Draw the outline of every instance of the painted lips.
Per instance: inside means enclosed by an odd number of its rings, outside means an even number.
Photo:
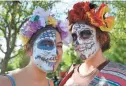
[[[35,59],[39,59],[44,62],[45,62],[50,66],[54,66],[55,65],[57,60],[56,57],[46,58],[42,56],[39,55],[35,57]]]
[[[35,59],[41,59],[42,61],[55,62],[56,62],[57,58],[56,60],[56,57],[46,58],[42,56],[38,55]]]

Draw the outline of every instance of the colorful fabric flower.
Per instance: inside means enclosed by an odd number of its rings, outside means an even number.
[[[74,5],[72,10],[69,11],[68,16],[68,17],[70,24],[72,24],[79,21],[83,21],[88,22],[93,25],[100,28],[102,31],[109,31],[113,28],[114,24],[114,18],[115,17],[111,16],[106,17],[105,14],[110,11],[110,10],[106,4],[101,4],[101,5],[97,11],[96,7],[91,4],[92,3],[86,2],[80,2]]]
[[[33,12],[33,15],[40,15],[38,16],[45,18],[43,19],[48,19],[46,18],[50,15],[50,11],[46,11],[42,8],[41,7],[37,7]]]
[[[99,25],[100,29],[103,31],[109,31],[113,28],[114,24],[114,17],[113,16],[105,17],[105,14],[110,11],[110,10],[107,5],[103,4],[102,3],[99,9],[96,13],[97,19],[98,17],[101,23],[101,25]]]
[[[53,25],[51,26],[56,27],[57,23],[57,22],[52,16],[48,16],[48,20],[47,21],[48,25]]]
[[[66,29],[68,29],[68,24],[66,23],[61,23],[61,20],[58,24],[57,22],[59,22],[52,16],[51,16],[49,11],[46,11],[42,8],[39,7],[37,8],[33,11],[33,15],[31,17],[23,26],[20,31],[22,42],[23,40],[24,45],[27,44],[27,43],[30,39],[34,33],[36,33],[38,29],[41,29],[41,27],[45,27],[47,25],[51,25],[56,28],[57,27],[61,33],[61,36],[64,43],[68,44],[70,41],[71,40],[65,40],[66,38],[68,39],[69,37],[67,36],[70,36],[71,35],[67,33],[70,32]]]
[[[67,30],[68,26],[68,23],[60,21],[58,21],[57,27],[62,29],[58,29],[61,30],[59,31],[63,33],[61,33],[62,35],[62,39],[64,39],[68,34],[68,28]]]

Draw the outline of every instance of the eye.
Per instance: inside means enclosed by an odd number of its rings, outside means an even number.
[[[53,41],[51,40],[43,40],[39,42],[37,46],[40,50],[41,49],[49,50],[53,49],[54,45]]]
[[[55,47],[59,48],[62,48],[62,45],[58,45]]]
[[[77,39],[77,37],[76,33],[72,33],[73,42],[74,41],[78,40]]]
[[[90,37],[92,33],[91,32],[90,30],[84,30],[80,32],[80,36],[82,39],[86,39]]]
[[[53,46],[53,43],[50,41],[46,41],[42,44],[45,45],[47,47]]]

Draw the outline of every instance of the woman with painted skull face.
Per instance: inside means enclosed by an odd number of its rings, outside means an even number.
[[[69,44],[68,43],[69,41],[65,40],[69,38],[68,30],[67,29],[68,24],[64,22],[56,20],[53,16],[51,16],[49,11],[45,11],[43,8],[37,7],[33,12],[33,13],[29,19],[23,26],[20,31],[20,34],[22,39],[25,46],[26,54],[30,57],[30,61],[28,65],[26,67],[19,70],[10,74],[4,76],[0,76],[0,86],[53,86],[53,82],[50,80],[46,78],[46,74],[52,72],[54,72],[56,69],[61,60],[62,56],[62,47],[63,43]]]
[[[112,16],[105,17],[105,13],[109,11],[109,9],[107,5],[103,3],[98,9],[96,9],[97,7],[96,5],[88,2],[78,2],[80,3],[76,3],[73,7],[68,13],[68,17],[69,23],[71,26],[70,30],[73,38],[73,46],[75,50],[79,56],[83,61],[83,63],[81,64],[72,65],[68,73],[64,78],[60,84],[60,86],[125,86],[126,84],[126,66],[125,66],[121,64],[112,62],[107,59],[102,53],[110,48],[110,41],[109,32],[113,27],[114,21],[114,17]]]

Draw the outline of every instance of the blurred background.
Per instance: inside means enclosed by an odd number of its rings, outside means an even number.
[[[72,7],[74,3],[81,1],[85,1],[83,0],[50,0],[32,1],[28,1],[20,0],[18,1],[0,1],[0,73],[2,74],[10,72],[13,70],[16,70],[24,67],[28,64],[29,60],[29,56],[28,58],[23,50],[23,48],[22,43],[19,37],[19,31],[22,25],[26,22],[27,18],[31,15],[33,10],[37,7],[39,6],[45,8],[47,11],[47,9],[51,10],[54,15],[55,13],[55,17],[62,20],[66,18],[67,17],[67,13]],[[116,20],[114,28],[110,33],[111,39],[111,48],[107,51],[104,53],[105,57],[106,57],[111,60],[117,62],[124,64],[126,64],[126,1],[100,1],[94,0],[96,1],[90,1],[98,5],[104,2],[104,3],[108,4],[111,9],[111,11],[110,15],[114,15]],[[64,74],[69,68],[71,65],[76,63],[77,64],[81,63],[81,62],[78,57],[74,51],[73,46],[69,47],[63,46],[64,52],[61,64],[59,66],[56,72],[48,74],[47,77],[50,78],[57,76],[58,78],[62,78]]]

